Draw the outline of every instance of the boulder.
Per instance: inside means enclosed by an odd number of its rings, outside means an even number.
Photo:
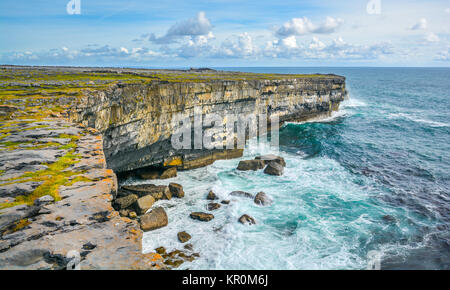
[[[169,185],[169,189],[173,197],[180,198],[184,197],[184,193],[182,185],[175,183],[170,183]]]
[[[122,192],[124,190],[134,193],[141,197],[148,195],[152,195],[156,201],[162,199],[170,199],[172,195],[171,194],[168,186],[161,185],[147,184],[148,185],[127,186],[123,186]]]
[[[128,208],[136,202],[138,198],[138,196],[134,194],[130,194],[130,195],[124,197],[118,198],[115,200],[115,204],[116,206],[119,210]]]
[[[254,171],[261,169],[263,169],[265,165],[265,162],[262,160],[258,160],[254,159],[256,160],[244,160],[239,162],[237,169],[243,171],[253,170]]]
[[[260,192],[255,196],[254,201],[255,203],[259,205],[266,206],[271,204],[272,203],[272,199],[266,194],[264,192]]]
[[[235,196],[248,198],[252,198],[253,200],[254,196],[250,193],[242,191],[234,191],[230,193],[230,195]]]
[[[149,212],[140,217],[140,225],[142,230],[145,231],[149,231],[157,229],[168,225],[168,218],[166,213],[164,209],[161,207],[156,207]]]
[[[255,160],[262,160],[264,163],[266,165],[272,161],[273,161],[279,164],[284,167],[286,166],[286,162],[285,162],[284,158],[281,157],[273,154],[266,154],[268,155],[264,155],[255,157]]]
[[[128,217],[129,213],[129,210],[125,209],[123,209],[119,211],[120,216],[124,217]]]
[[[279,163],[272,161],[265,167],[264,172],[266,174],[272,175],[279,176],[283,175],[284,170],[283,165],[282,167]]]
[[[200,212],[194,212],[190,214],[190,217],[193,219],[201,221],[205,221],[206,222],[212,220],[214,217],[214,215],[206,213]]]
[[[221,205],[217,203],[210,203],[207,205],[207,209],[210,211],[218,209],[222,206]]]
[[[243,224],[247,224],[249,225],[256,224],[256,221],[250,216],[246,214],[242,215],[239,219],[239,222]]]
[[[168,186],[166,186],[166,188],[163,192],[162,200],[163,199],[170,200],[172,198],[172,194],[171,191],[170,191]]]
[[[161,179],[165,179],[172,178],[177,176],[177,171],[176,167],[172,167],[163,171],[159,178]]]
[[[148,195],[137,199],[135,207],[137,212],[137,213],[141,215],[146,213],[148,209],[150,209],[155,202],[154,196]]]
[[[49,195],[46,195],[39,198],[34,201],[34,205],[39,206],[41,206],[49,204],[54,202],[54,198],[53,197]]]
[[[166,249],[163,247],[159,247],[155,249],[156,253],[160,254],[161,255],[167,254],[166,253]]]
[[[223,200],[222,199],[221,204],[225,204],[226,205],[230,203],[230,200]]]
[[[177,235],[178,239],[181,243],[184,243],[190,240],[191,239],[191,235],[184,231],[183,232],[179,232]]]
[[[209,191],[209,192],[206,198],[208,199],[206,200],[214,200],[218,199],[218,198],[214,192],[213,191]]]

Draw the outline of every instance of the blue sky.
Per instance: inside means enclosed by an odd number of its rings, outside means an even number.
[[[166,1],[142,0],[121,1],[117,0],[78,0],[81,8],[80,14],[69,14],[66,7],[70,0],[1,0],[0,5],[0,64],[123,66],[159,67],[222,66],[448,66],[450,58],[450,3],[446,1],[397,1],[393,0],[291,1],[242,1],[232,0],[188,1],[170,0]]]

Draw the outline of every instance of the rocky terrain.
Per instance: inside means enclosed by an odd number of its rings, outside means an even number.
[[[180,249],[167,253],[164,248],[155,249],[155,253],[143,254],[141,250],[142,231],[164,227],[169,220],[163,208],[158,207],[158,200],[185,197],[182,185],[168,182],[167,186],[151,185],[151,179],[166,179],[176,175],[178,171],[210,164],[217,159],[234,158],[242,155],[242,150],[189,150],[179,151],[170,149],[171,119],[176,112],[184,111],[192,115],[194,106],[200,106],[203,114],[211,112],[258,113],[277,114],[281,121],[300,120],[328,114],[337,108],[346,95],[344,78],[332,75],[278,75],[217,72],[213,70],[192,70],[182,71],[93,68],[35,67],[2,66],[0,70],[0,269],[156,269],[176,267],[186,261],[191,261],[200,255],[188,243],[191,234],[179,230]],[[265,174],[282,175],[285,162],[279,156],[264,156],[256,159],[240,161],[237,170],[264,170]],[[147,185],[120,187],[115,173],[121,176],[133,175],[150,180]],[[232,195],[255,199],[256,204],[263,206],[272,203],[270,197],[261,192],[255,196],[244,192],[233,192]],[[189,217],[205,223],[215,217],[211,212],[193,212]],[[213,212],[228,201],[215,202],[214,192],[209,192],[208,210]],[[245,224],[258,223],[245,213],[238,221]]]

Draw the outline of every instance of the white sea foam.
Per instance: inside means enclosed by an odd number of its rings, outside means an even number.
[[[425,124],[430,126],[433,127],[449,127],[450,125],[450,124],[435,121],[424,118],[418,116],[413,114],[401,113],[392,113],[388,115],[390,119],[404,119],[419,123]]]
[[[200,253],[200,257],[191,263],[184,263],[180,268],[199,269],[333,269],[366,268],[366,257],[358,255],[361,246],[357,239],[370,235],[370,228],[376,226],[375,216],[380,214],[378,208],[368,209],[366,203],[369,196],[367,188],[363,189],[358,185],[359,181],[335,161],[324,157],[304,160],[300,156],[281,152],[287,163],[284,175],[278,177],[265,175],[262,171],[236,171],[239,160],[252,158],[259,153],[273,152],[269,145],[247,148],[244,157],[239,159],[216,161],[213,165],[185,172],[179,172],[176,178],[151,182],[158,184],[167,184],[172,181],[182,184],[186,193],[184,198],[167,201],[159,201],[155,204],[166,209],[169,219],[168,226],[157,230],[144,233],[143,242],[143,252],[149,252],[163,245],[167,250],[180,249],[184,246],[177,241],[178,231],[186,231],[191,234],[194,251]],[[189,214],[194,211],[206,211],[208,202],[205,198],[210,188],[222,199],[231,200],[230,205],[222,205],[220,209],[213,211],[215,218],[209,222],[196,221],[189,218]],[[266,192],[274,201],[273,205],[265,207],[257,206],[252,199],[235,197],[228,194],[234,190],[242,190],[255,194],[260,191]],[[244,213],[256,218],[257,225],[245,226],[239,223],[238,218]],[[130,179],[128,183],[138,183]]]

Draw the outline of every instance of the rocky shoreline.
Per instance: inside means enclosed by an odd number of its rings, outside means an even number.
[[[153,128],[154,109],[161,111],[160,104],[171,101],[160,98],[157,105],[150,105],[151,110],[136,111],[131,102],[143,104],[155,102],[145,96],[153,98],[171,93],[171,84],[189,95],[202,95],[207,105],[204,112],[222,110],[224,106],[250,108],[262,98],[278,99],[273,102],[257,104],[261,108],[280,104],[282,120],[299,119],[330,113],[346,95],[343,78],[336,76],[300,76],[292,83],[293,76],[246,74],[238,73],[116,69],[20,67],[0,67],[0,269],[171,269],[200,256],[189,243],[192,234],[180,229],[178,236],[181,249],[168,252],[163,248],[158,248],[152,253],[142,254],[142,232],[167,226],[168,215],[158,204],[159,200],[178,198],[182,200],[185,194],[182,185],[170,182],[166,185],[152,185],[151,179],[169,179],[177,174],[177,168],[182,170],[209,165],[215,160],[241,157],[242,150],[218,150],[198,153],[165,150],[170,133]],[[267,174],[278,176],[283,174],[285,163],[279,156],[263,156],[252,160],[242,160],[236,170],[262,170]],[[192,212],[189,217],[203,223],[214,219],[214,211],[229,204],[228,200],[218,200],[213,192],[205,192],[205,198],[210,201],[205,212]],[[264,193],[234,192],[230,195],[254,199],[255,204],[262,206],[270,204],[273,200]],[[144,186],[119,186],[116,173],[121,177],[133,175],[150,181]],[[243,212],[238,222],[251,225],[258,222]],[[304,90],[299,92],[304,105],[292,101],[301,86]],[[173,107],[162,111],[170,117]],[[179,99],[186,105],[190,102],[188,97]],[[233,102],[221,103],[223,98],[229,98]],[[254,96],[245,101],[245,93]],[[291,111],[290,105],[298,111]],[[123,166],[129,160],[129,166]]]

